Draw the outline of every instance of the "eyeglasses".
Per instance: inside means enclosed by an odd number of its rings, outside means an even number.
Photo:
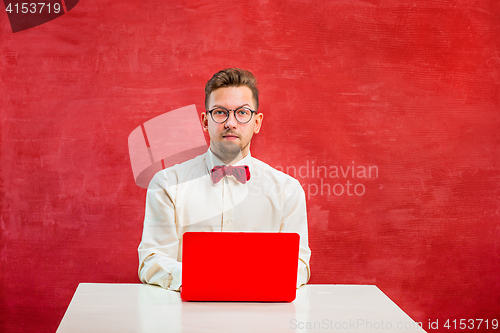
[[[246,107],[240,107],[236,109],[228,109],[219,106],[207,111],[211,116],[214,122],[219,124],[226,122],[229,117],[231,111],[233,111],[235,119],[242,124],[248,123],[251,119],[253,115],[256,111],[254,111]]]

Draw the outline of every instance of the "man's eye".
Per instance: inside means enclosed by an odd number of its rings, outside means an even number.
[[[225,115],[226,113],[226,111],[221,109],[217,109],[213,111],[214,114],[219,115]]]
[[[245,116],[249,114],[251,112],[245,109],[238,109],[237,111],[238,115],[243,116]]]

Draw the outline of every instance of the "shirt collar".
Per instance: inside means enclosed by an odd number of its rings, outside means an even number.
[[[225,165],[225,163],[220,160],[209,148],[206,155],[206,163],[209,173],[215,166],[220,165]],[[249,151],[248,155],[241,160],[234,164],[234,166],[245,165],[250,165],[251,159],[251,154]]]

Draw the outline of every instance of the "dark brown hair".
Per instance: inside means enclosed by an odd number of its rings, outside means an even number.
[[[259,102],[258,98],[259,92],[257,86],[257,81],[253,74],[247,70],[236,68],[228,68],[215,73],[213,76],[207,83],[205,87],[205,107],[208,108],[208,103],[210,95],[213,91],[219,88],[226,87],[230,87],[247,86],[252,92],[256,107],[258,110]]]

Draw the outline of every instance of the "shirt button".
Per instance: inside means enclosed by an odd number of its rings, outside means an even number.
[[[231,191],[229,189],[227,192],[227,195],[231,195]]]
[[[229,219],[228,219],[224,222],[227,224],[228,224],[232,221]]]

